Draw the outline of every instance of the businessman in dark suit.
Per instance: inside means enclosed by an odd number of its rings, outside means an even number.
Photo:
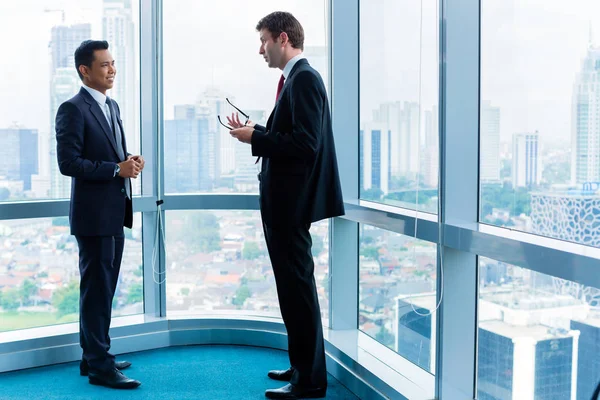
[[[126,377],[120,370],[131,366],[129,362],[116,362],[114,355],[109,353],[110,345],[109,331],[112,303],[117,283],[124,246],[124,226],[132,228],[131,178],[137,178],[144,166],[143,157],[130,155],[127,151],[125,137],[118,104],[106,96],[106,91],[112,88],[116,73],[116,69],[106,41],[87,41],[82,43],[75,52],[75,64],[83,85],[78,94],[59,106],[56,118],[57,157],[60,171],[64,175],[72,177],[70,210],[69,217],[71,234],[75,236],[79,246],[80,292],[80,344],[83,350],[83,356],[80,365],[80,375],[89,376],[89,383],[115,388],[137,388],[141,382]]]
[[[311,223],[344,214],[344,209],[334,144],[328,100],[323,80],[302,55],[304,36],[303,28],[296,18],[285,12],[275,12],[263,18],[256,28],[260,35],[261,44],[259,52],[271,68],[278,68],[283,71],[278,86],[275,107],[265,127],[251,123],[241,124],[236,114],[227,119],[233,128],[231,135],[241,141],[250,144],[253,155],[262,158],[260,181],[260,207],[266,241],[275,277],[281,313],[287,330],[290,368],[283,371],[270,371],[268,375],[273,379],[291,382],[283,388],[265,391],[266,397],[275,399],[320,398],[326,395],[327,378],[321,317],[314,275],[314,265],[311,251],[312,241],[309,231]]]

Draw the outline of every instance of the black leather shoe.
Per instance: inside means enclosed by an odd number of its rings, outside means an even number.
[[[89,368],[88,363],[84,360],[83,359],[80,363],[80,375],[83,376],[88,376],[89,372]],[[128,368],[132,365],[130,362],[126,361],[121,361],[119,362],[115,362],[115,367],[119,370],[123,370]]]
[[[94,371],[89,371],[89,383],[95,385],[105,386],[110,388],[121,389],[133,389],[139,387],[141,384],[141,382],[127,377],[121,372],[116,368],[111,371],[102,373]]]
[[[326,388],[305,388],[297,386],[290,384],[278,389],[270,389],[265,392],[265,396],[270,399],[294,399],[317,398],[324,398],[326,394]]]
[[[268,372],[268,377],[275,380],[288,382],[291,380],[294,370],[290,367],[289,369],[285,370],[272,370]]]

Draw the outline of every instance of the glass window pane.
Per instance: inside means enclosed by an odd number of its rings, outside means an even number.
[[[70,235],[68,217],[58,217],[0,221],[0,315],[0,331],[7,331],[79,321],[79,289],[78,246],[74,236]],[[113,304],[113,317],[143,313],[143,292],[141,214],[137,212],[134,216],[134,230],[125,229],[125,244],[119,279]]]
[[[204,0],[165,0],[163,4],[164,78],[164,103],[165,189],[167,193],[201,193],[221,192],[258,193],[258,166],[249,146],[230,137],[229,130],[219,124],[218,115],[227,123],[225,116],[237,111],[226,102],[226,98],[249,116],[251,121],[265,125],[274,106],[277,87],[281,71],[277,69],[269,69],[259,52],[260,42],[255,27],[261,18],[276,10],[290,11],[303,25],[305,37],[304,54],[310,63],[321,75],[327,87],[329,58],[327,36],[327,0],[287,0],[283,1],[265,0],[254,1],[222,0],[217,2]]]
[[[435,341],[436,320],[435,315],[436,300],[437,250],[434,244],[366,225],[360,224],[359,292],[359,329],[425,370],[434,373]]]
[[[480,221],[491,224],[593,246],[600,246],[600,3],[592,0],[579,1],[567,9],[557,2],[484,0],[481,4],[481,97],[480,114],[481,194]]]
[[[278,298],[273,272],[265,243],[262,222],[258,211],[233,211],[167,211],[166,218],[167,309],[170,316],[186,316],[211,313],[236,313],[280,317]],[[328,320],[329,312],[329,237],[328,220],[313,224],[311,231],[313,242],[312,252],[315,263],[315,278],[323,318]]]
[[[438,115],[439,94],[438,85],[438,0],[428,0],[417,2],[408,0],[394,1],[385,0],[376,2],[360,1],[360,195],[362,199],[437,213],[437,196],[439,165]]]
[[[0,65],[0,93],[5,94],[0,101],[0,201],[9,201],[70,198],[71,179],[62,175],[58,168],[56,153],[55,122],[56,111],[61,104],[78,93],[82,83],[78,76],[74,62],[74,51],[84,39],[102,38],[108,41],[117,70],[114,88],[107,93],[119,103],[129,153],[139,154],[140,148],[139,123],[139,43],[138,34],[139,21],[138,1],[126,0],[21,0],[0,2],[0,36],[18,38],[9,42],[5,48],[7,56]],[[140,194],[140,180],[134,180],[134,194]]]
[[[520,400],[547,399],[590,399],[599,379],[600,368],[597,362],[597,355],[600,348],[600,315],[598,311],[600,290],[486,258],[479,257],[479,281],[478,399],[513,399],[516,395]]]

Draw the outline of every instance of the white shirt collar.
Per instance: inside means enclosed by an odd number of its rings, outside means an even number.
[[[86,89],[94,99],[95,100],[103,107],[105,106],[107,96],[103,94],[97,90],[89,87],[84,84],[81,86]]]
[[[282,72],[284,79],[287,79],[290,73],[297,62],[302,59],[307,58],[302,54],[304,53],[300,53],[288,61],[288,62],[285,66]]]

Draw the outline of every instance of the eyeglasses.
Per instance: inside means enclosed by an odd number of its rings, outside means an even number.
[[[250,119],[249,115],[248,115],[241,110],[232,103],[230,101],[227,97],[226,99],[227,103],[233,107],[238,113],[245,117],[245,120],[244,125],[246,125]],[[220,115],[217,115],[218,120],[221,125],[229,130],[235,129],[231,127],[226,124],[221,120]]]

